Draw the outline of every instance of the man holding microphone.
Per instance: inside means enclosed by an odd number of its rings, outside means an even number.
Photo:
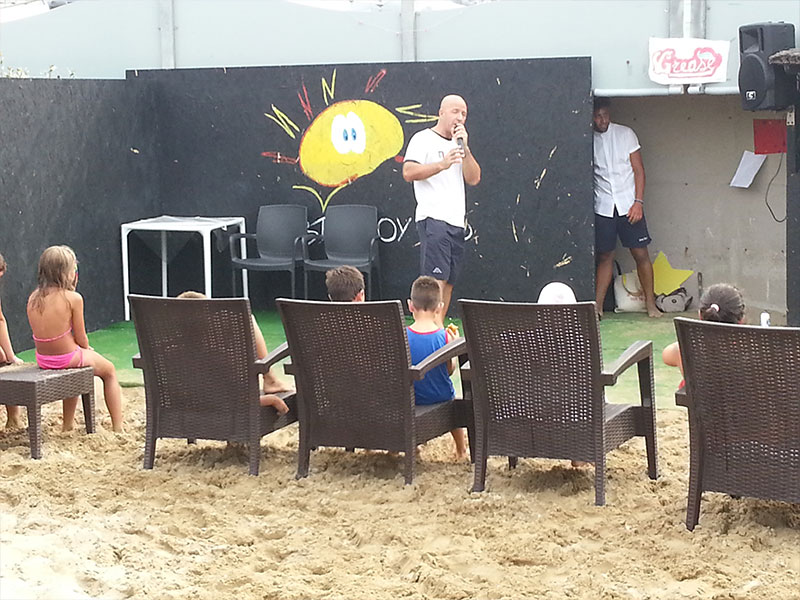
[[[481,170],[470,149],[465,123],[467,116],[467,104],[459,95],[447,95],[441,101],[437,123],[434,127],[417,132],[410,140],[404,157],[403,170],[403,180],[413,183],[417,205],[415,217],[420,241],[420,275],[429,275],[438,280],[442,289],[443,309],[441,313],[442,326],[448,309],[464,250],[466,204],[465,199],[465,182],[473,187],[480,182]]]

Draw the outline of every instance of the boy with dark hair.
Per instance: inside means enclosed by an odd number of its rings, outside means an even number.
[[[354,267],[345,265],[331,269],[326,272],[326,283],[329,299],[335,302],[364,302],[365,298],[365,294],[364,279],[362,273]]]
[[[417,364],[458,336],[458,329],[453,323],[445,330],[439,324],[444,315],[440,314],[444,307],[441,288],[437,280],[429,276],[421,276],[414,281],[408,305],[415,321],[406,329],[412,363]],[[449,363],[440,365],[428,372],[422,380],[414,382],[415,400],[417,405],[425,405],[446,402],[454,399],[455,393],[450,376],[456,368],[457,362],[454,357]],[[466,455],[466,445],[463,428],[450,431],[455,441],[457,459],[463,459]]]

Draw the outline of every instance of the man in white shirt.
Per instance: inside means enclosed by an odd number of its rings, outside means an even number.
[[[636,263],[638,277],[645,294],[647,310],[650,317],[658,317],[662,315],[655,305],[653,282],[653,270],[647,247],[651,241],[643,211],[643,197],[645,185],[645,175],[637,135],[628,127],[610,122],[608,98],[596,98],[593,112],[594,144],[594,185],[596,276],[596,301],[598,313],[601,317],[603,302],[613,276],[613,261],[618,236],[624,247],[628,248]]]
[[[438,280],[442,289],[443,309],[441,313],[442,323],[447,313],[452,295],[452,290],[459,271],[464,249],[465,219],[466,208],[464,183],[474,186],[480,182],[481,169],[470,149],[467,132],[464,125],[467,117],[467,105],[462,97],[455,95],[447,95],[441,101],[437,123],[434,127],[417,132],[410,140],[405,154],[403,166],[403,177],[405,181],[412,182],[417,204],[415,219],[420,239],[420,275],[429,275]]]

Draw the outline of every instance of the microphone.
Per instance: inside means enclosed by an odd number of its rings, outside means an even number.
[[[458,137],[456,140],[457,143],[462,152],[465,152],[464,141],[462,137]]]

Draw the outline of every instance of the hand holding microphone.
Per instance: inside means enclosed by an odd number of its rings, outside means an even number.
[[[461,151],[463,156],[466,156],[467,141],[468,137],[466,130],[463,124],[455,124],[453,131],[453,135]]]

